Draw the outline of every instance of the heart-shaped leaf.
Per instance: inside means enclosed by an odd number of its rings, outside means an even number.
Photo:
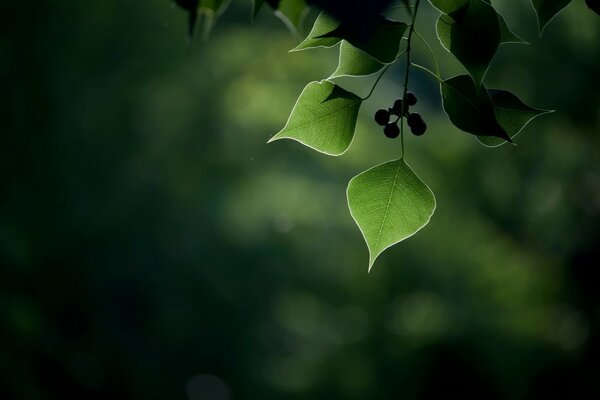
[[[364,76],[373,74],[381,70],[386,65],[376,60],[363,51],[355,47],[346,41],[342,41],[340,48],[339,62],[337,68],[331,76],[331,78],[345,76]]]
[[[530,122],[537,117],[544,114],[551,113],[552,111],[533,108],[524,104],[518,97],[509,91],[491,89],[488,90],[493,106],[495,115],[498,122],[507,133],[513,138]],[[507,142],[503,139],[489,136],[478,136],[479,141],[486,146],[491,147],[497,147]]]
[[[441,15],[437,20],[436,28],[439,39],[444,48],[453,54],[467,70],[477,85],[481,85],[490,63],[501,41],[501,28],[498,15],[491,5],[482,0],[470,0],[460,21],[455,19],[449,15]]]
[[[306,86],[298,99],[284,128],[269,140],[269,142],[281,139],[292,139],[325,154],[336,156],[343,154],[349,147],[353,139],[359,109],[362,102],[361,98],[328,81],[312,82]]]
[[[479,136],[493,136],[501,138],[507,141],[513,142],[508,134],[496,119],[492,101],[486,89],[478,90],[471,79],[468,75],[460,75],[446,80],[441,83],[441,90],[444,110],[448,115],[452,123],[458,128],[466,132]]]
[[[428,223],[435,210],[436,204],[434,195],[427,185],[421,181],[404,160],[400,159],[376,166],[354,177],[349,183],[347,190],[347,196],[350,212],[362,233],[369,250],[369,271],[377,257],[387,248],[413,235]]]
[[[538,25],[540,36],[541,36],[544,30],[547,25],[556,15],[570,4],[572,0],[531,0],[533,6],[536,12],[538,19]]]

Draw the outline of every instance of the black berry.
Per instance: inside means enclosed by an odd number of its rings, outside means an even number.
[[[413,126],[411,126],[411,131],[414,135],[419,136],[423,135],[425,132],[427,128],[427,126],[425,122],[421,120],[421,121]]]
[[[416,113],[411,113],[407,118],[407,123],[411,128],[418,125],[418,124],[423,123],[423,120],[420,114]]]
[[[397,99],[394,103],[393,107],[392,108],[393,112],[397,115],[401,115],[400,114],[402,111],[403,104],[403,100],[401,99]]]
[[[400,132],[400,128],[394,123],[390,123],[385,126],[384,131],[385,136],[389,138],[395,138],[399,136]]]
[[[417,103],[417,99],[415,95],[411,92],[408,92],[406,95],[406,101],[408,106],[413,106]]]
[[[379,109],[375,114],[374,120],[375,118],[376,123],[382,126],[388,124],[390,118],[390,114],[387,110],[383,109]]]

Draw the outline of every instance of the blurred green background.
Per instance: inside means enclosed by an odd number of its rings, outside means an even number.
[[[307,82],[328,76],[336,65],[337,52],[333,49],[287,54],[297,41],[266,8],[252,25],[249,1],[234,0],[207,42],[186,43],[186,15],[165,0],[137,2],[56,0],[3,3],[0,47],[1,196],[0,201],[0,396],[4,399],[384,399],[461,398],[510,399],[592,398],[600,395],[600,296],[599,285],[600,181],[600,40],[600,19],[579,0],[552,22],[541,40],[529,1],[495,1],[511,27],[532,45],[502,45],[487,78],[488,86],[511,89],[528,104],[558,111],[533,122],[517,139],[518,145],[489,149],[451,126],[441,110],[438,87],[429,76],[415,71],[411,85],[430,130],[423,138],[407,137],[407,161],[436,194],[439,206],[430,224],[411,239],[387,251],[367,275],[368,250],[346,207],[345,186],[353,175],[399,155],[399,142],[386,139],[371,118],[376,109],[388,106],[400,93],[402,66],[392,68],[361,112],[355,142],[346,155],[331,159],[289,140],[266,145],[268,138],[282,127],[298,95]],[[425,2],[418,23],[438,54],[446,77],[462,71],[437,43],[433,29],[436,12]],[[423,64],[432,65],[422,45],[416,41],[416,58]]]

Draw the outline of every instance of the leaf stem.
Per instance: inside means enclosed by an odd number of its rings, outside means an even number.
[[[392,65],[390,64],[389,64],[385,66],[382,71],[377,78],[372,87],[368,95],[361,99],[364,101],[370,98],[374,91],[377,85],[385,73],[389,68]]]
[[[368,95],[361,99],[364,101],[370,98],[379,82],[385,73],[395,62],[395,61],[405,53],[406,53],[406,50],[403,50],[393,62],[386,65],[381,72],[374,83]]]
[[[405,78],[404,83],[402,108],[400,114],[400,132],[402,150],[401,151],[401,159],[404,159],[405,150],[404,139],[404,125],[403,120],[406,110],[406,98],[408,90],[408,85],[410,72],[411,62],[411,43],[413,32],[415,32],[415,23],[419,7],[420,0],[416,0],[414,7],[414,11],[412,17],[412,22],[411,22],[407,39],[406,58],[406,67]]]

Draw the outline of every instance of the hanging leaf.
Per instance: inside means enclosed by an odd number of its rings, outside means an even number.
[[[285,24],[295,35],[299,35],[303,30],[302,24],[308,11],[308,8],[305,0],[278,0],[274,2],[277,6],[274,10],[275,15],[282,20]],[[268,1],[266,2],[270,3],[272,2]]]
[[[325,154],[336,156],[343,154],[349,147],[353,139],[359,109],[362,102],[361,98],[328,81],[310,82],[300,95],[284,128],[269,140],[269,142],[281,139],[292,139]]]
[[[376,60],[363,51],[355,47],[346,41],[342,41],[340,48],[339,62],[337,68],[331,76],[331,78],[345,76],[364,76],[373,74],[381,70],[386,65]]]
[[[375,21],[369,24],[370,29],[366,30],[355,26],[340,24],[333,30],[320,35],[319,38],[338,38],[346,40],[354,46],[364,51],[377,60],[383,63],[390,63],[394,61],[398,55],[401,40],[408,25],[402,22],[388,19],[380,15]]]
[[[460,19],[460,16],[464,10],[469,4],[469,0],[429,0],[431,4],[443,13],[451,16],[456,19]]]
[[[441,87],[443,106],[451,121],[456,127],[466,132],[479,136],[493,136],[501,138],[507,141],[512,142],[511,138],[501,125],[499,125],[494,112],[494,108],[490,96],[486,90],[478,90],[474,84],[472,79],[467,75],[461,75],[442,81]]]
[[[533,6],[536,12],[538,19],[538,25],[539,31],[540,37],[544,30],[547,25],[556,15],[570,4],[572,0],[531,0]]]
[[[465,10],[461,20],[459,21],[448,15],[441,15],[437,21],[436,28],[439,39],[444,48],[453,54],[467,70],[479,87],[486,73],[490,63],[500,43],[501,37],[501,30],[498,16],[493,7],[481,0],[471,0]]]
[[[333,31],[339,26],[339,22],[327,14],[328,13],[321,12],[316,19],[310,32],[306,38],[301,43],[290,51],[296,51],[320,47],[332,47],[341,41],[341,38],[333,37],[323,37],[323,35]]]
[[[350,212],[362,233],[369,250],[369,271],[376,259],[384,250],[401,241],[413,235],[428,223],[435,210],[436,204],[434,195],[425,183],[421,181],[404,160],[400,159],[376,166],[354,177],[349,183],[347,190],[347,198]]]
[[[526,105],[515,95],[508,91],[492,89],[488,90],[493,106],[495,115],[498,122],[507,133],[513,138],[522,131],[527,124],[537,117],[544,114],[551,113],[552,111],[533,108]],[[483,144],[489,147],[497,147],[507,142],[502,138],[478,136],[479,141]]]

